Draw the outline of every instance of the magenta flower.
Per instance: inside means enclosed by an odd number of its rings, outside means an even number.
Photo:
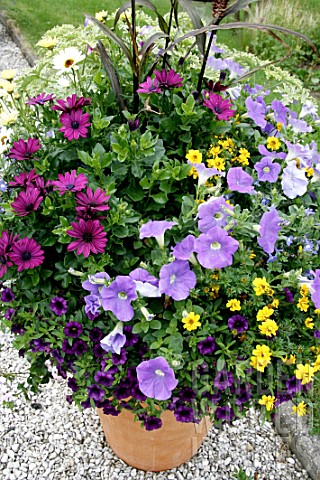
[[[138,382],[141,392],[149,398],[154,398],[158,400],[166,400],[172,397],[172,390],[174,390],[178,384],[178,381],[175,377],[174,371],[169,365],[165,358],[161,356],[142,362],[136,368]]]
[[[29,160],[33,159],[33,154],[38,151],[42,147],[39,143],[38,139],[29,138],[27,141],[20,139],[16,142],[15,141],[9,152],[9,157],[20,161]]]
[[[35,97],[30,97],[28,101],[25,103],[28,105],[33,105],[35,106],[40,105],[44,105],[46,102],[53,101],[56,95],[52,94],[41,93]]]
[[[278,238],[278,233],[281,228],[279,225],[281,218],[278,214],[277,210],[273,207],[269,212],[265,212],[262,217],[260,223],[260,238],[258,238],[258,243],[262,248],[265,252],[271,254],[274,250],[275,244]]]
[[[227,181],[229,189],[233,191],[237,191],[241,193],[249,193],[250,195],[256,193],[253,186],[252,187],[253,182],[253,178],[248,174],[244,171],[242,167],[233,167],[229,169],[227,176]]]
[[[148,76],[145,82],[142,83],[138,86],[140,87],[137,91],[137,93],[140,93],[144,94],[144,93],[148,94],[155,93],[161,93],[161,90],[159,86],[159,81],[155,78],[153,81],[150,76]]]
[[[155,76],[158,81],[158,86],[161,88],[166,89],[175,88],[183,86],[183,78],[172,69],[170,69],[167,73],[165,69],[162,69],[162,71],[154,71]]]
[[[260,161],[254,165],[254,169],[258,172],[258,180],[263,182],[267,181],[271,183],[275,183],[277,181],[279,173],[280,173],[281,167],[278,163],[273,163],[273,162],[272,158],[268,157],[263,157]]]
[[[83,107],[88,105],[92,103],[90,98],[79,97],[81,98],[77,99],[77,95],[73,94],[70,98],[68,96],[66,100],[60,99],[56,100],[58,105],[55,105],[51,107],[53,110],[60,111],[67,113],[69,113],[73,110],[77,110],[82,108]]]
[[[194,272],[190,270],[190,267],[188,261],[180,260],[176,260],[171,263],[161,267],[159,274],[160,277],[159,286],[160,293],[165,294],[172,297],[173,299],[178,301],[186,299],[190,295],[190,290],[194,288],[196,284],[196,276]]]
[[[30,186],[25,191],[21,191],[16,198],[11,204],[12,208],[18,216],[26,216],[32,212],[37,210],[43,198],[40,193],[40,190]]]
[[[72,173],[67,172],[63,175],[64,174],[58,174],[58,180],[52,181],[51,184],[56,188],[54,189],[59,191],[60,195],[62,195],[68,191],[73,192],[77,192],[82,190],[87,185],[88,181],[86,177],[83,173],[77,174],[76,170],[72,170]]]
[[[87,186],[86,193],[81,192],[76,194],[76,202],[77,204],[76,211],[79,218],[91,218],[95,216],[97,212],[109,210],[110,208],[107,204],[110,197],[105,191],[99,188],[93,192],[90,187]]]
[[[230,108],[232,105],[228,99],[224,99],[221,95],[209,91],[209,98],[206,98],[203,105],[211,109],[218,119],[219,120],[223,120],[227,121],[235,115],[235,111]]]
[[[104,310],[106,311],[110,310],[116,316],[118,320],[126,322],[131,320],[134,315],[134,310],[130,302],[138,298],[136,291],[136,286],[134,281],[128,276],[117,276],[116,278],[108,287],[104,286],[101,290],[101,303]]]
[[[18,175],[14,176],[14,181],[9,181],[9,185],[15,187],[19,187],[26,188],[27,186],[34,185],[36,180],[39,178],[38,173],[37,175],[35,169],[33,169],[29,172],[23,172]]]
[[[12,262],[10,261],[9,254],[12,249],[13,244],[18,240],[19,236],[11,234],[7,231],[3,231],[0,240],[0,278],[7,272],[8,268],[12,266]]]
[[[24,238],[15,242],[12,247],[12,250],[9,254],[10,259],[18,266],[18,272],[27,269],[32,269],[42,264],[44,259],[44,252],[39,244],[32,238]]]
[[[233,255],[237,250],[239,246],[239,242],[233,238],[229,236],[225,230],[219,227],[213,227],[208,233],[199,235],[195,242],[195,250],[198,254],[198,262],[205,268],[211,269],[222,268],[232,265],[233,261]]]
[[[60,122],[64,125],[58,130],[64,133],[64,137],[70,141],[77,140],[81,137],[86,138],[88,132],[88,128],[91,124],[89,121],[90,116],[88,113],[84,113],[80,110],[73,110],[69,113],[63,113],[60,117]]]
[[[201,204],[198,209],[198,219],[199,217],[198,227],[201,232],[206,233],[212,228],[216,226],[222,227],[227,224],[227,219],[233,211],[234,207],[228,204],[223,197],[210,197],[209,200]]]
[[[76,240],[69,244],[67,249],[70,251],[76,250],[79,256],[83,252],[84,257],[88,257],[91,252],[95,254],[99,253],[103,253],[107,242],[106,233],[101,223],[97,220],[91,220],[85,221],[80,218],[79,223],[73,222],[71,224],[73,230],[67,230],[67,234],[76,239]]]

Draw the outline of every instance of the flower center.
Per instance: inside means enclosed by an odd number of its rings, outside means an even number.
[[[155,372],[156,374],[162,377],[166,376],[165,375],[164,373],[161,369],[157,369]]]
[[[85,242],[89,242],[88,243],[92,241],[93,237],[91,233],[84,233],[82,237],[82,238]]]
[[[215,250],[219,250],[221,248],[221,244],[218,242],[213,242],[211,245],[211,249]]]
[[[67,59],[64,64],[65,68],[68,68],[72,66],[74,62],[74,60],[72,59]]]
[[[266,167],[263,168],[263,171],[267,173],[270,172],[270,168],[266,166]]]
[[[67,190],[69,190],[73,189],[75,185],[73,184],[67,184],[66,187]]]
[[[170,284],[173,284],[175,280],[176,276],[176,274],[175,276],[174,274],[170,276]]]
[[[71,123],[71,127],[74,129],[78,129],[79,127],[79,123],[76,121],[72,121]]]
[[[31,255],[30,252],[27,251],[22,254],[22,258],[25,262],[26,261],[31,259]]]
[[[218,106],[215,107],[215,112],[219,114],[223,113],[222,112],[221,108]]]
[[[122,291],[118,293],[118,298],[122,299],[124,299],[122,300],[127,299],[127,295],[126,292]]]
[[[0,263],[4,265],[5,263],[6,265],[6,260],[4,256],[0,256]]]
[[[221,220],[219,219],[223,218],[223,214],[220,212],[218,212],[214,214],[214,218],[217,220]]]
[[[30,203],[25,206],[25,211],[28,212],[32,211],[34,206],[33,203]]]

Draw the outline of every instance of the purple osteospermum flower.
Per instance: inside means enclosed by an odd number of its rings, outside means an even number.
[[[190,270],[189,262],[181,260],[174,260],[173,262],[167,265],[162,266],[159,274],[160,278],[159,285],[160,292],[172,297],[173,299],[178,301],[186,299],[189,295],[191,289],[195,287],[197,279],[195,273]]]
[[[201,204],[198,209],[198,218],[200,219],[198,223],[198,227],[201,232],[206,233],[212,228],[217,226],[222,227],[226,225],[227,219],[230,215],[234,208],[234,207],[228,204],[223,197],[211,197],[209,200]]]
[[[215,339],[211,336],[208,336],[208,337],[198,343],[197,345],[199,352],[203,355],[209,355],[213,353],[216,347]]]
[[[164,234],[166,230],[171,229],[175,225],[177,225],[177,222],[163,221],[155,221],[149,220],[148,222],[141,226],[140,231],[139,238],[141,239],[146,238],[155,237],[160,247],[163,248],[164,244]]]
[[[29,172],[22,172],[18,175],[14,177],[14,181],[9,181],[10,186],[26,188],[29,186],[34,186],[36,181],[39,177],[36,173],[35,169],[33,169]]]
[[[149,398],[154,398],[158,400],[166,400],[170,398],[173,390],[177,387],[178,381],[175,377],[174,372],[164,357],[160,356],[159,357],[142,362],[136,367],[138,381],[140,390]]]
[[[262,127],[260,128],[265,128],[267,124],[267,122],[265,118],[266,113],[267,113],[265,105],[258,101],[253,100],[251,97],[248,97],[246,101],[247,113],[248,117],[252,119],[256,124],[256,125]]]
[[[189,260],[190,256],[193,254],[194,250],[194,244],[195,238],[193,235],[189,235],[186,237],[172,249],[172,253],[175,258],[179,260]]]
[[[100,300],[100,296],[94,295],[89,295],[84,297],[84,299],[86,303],[85,308],[84,307],[86,315],[90,314],[94,316],[98,316],[101,313],[100,308],[101,305]]]
[[[110,280],[110,276],[105,272],[99,272],[94,275],[89,275],[87,280],[82,283],[82,287],[86,290],[90,291],[92,295],[99,296],[99,289],[100,287],[101,289],[105,282],[105,280]]]
[[[242,333],[248,329],[249,323],[248,325],[248,320],[244,317],[240,315],[236,314],[237,315],[234,315],[228,319],[228,326],[230,330],[236,330],[238,334]]]
[[[38,139],[29,138],[26,143],[23,139],[19,139],[16,143],[15,141],[9,152],[9,157],[21,161],[34,159],[33,154],[38,151],[42,147],[39,143]]]
[[[43,196],[40,196],[40,190],[30,186],[31,187],[27,187],[26,191],[21,191],[15,199],[11,204],[12,208],[18,216],[26,216],[32,212],[37,210],[40,204],[43,199]]]
[[[249,193],[250,195],[256,193],[253,186],[252,187],[253,182],[253,178],[249,174],[244,171],[242,167],[233,167],[228,170],[227,178],[228,188],[233,191],[237,191],[241,193]]]
[[[50,308],[57,316],[61,316],[66,313],[68,308],[67,303],[67,302],[64,298],[56,296],[56,297],[53,298],[50,303]]]
[[[288,164],[284,169],[283,172],[281,185],[282,185],[283,192],[288,198],[293,199],[297,197],[297,196],[301,196],[305,194],[307,190],[308,180],[305,175],[304,171],[297,168],[295,160],[291,160]]]
[[[165,69],[162,69],[162,71],[154,71],[155,76],[158,81],[158,87],[161,88],[166,89],[175,88],[183,86],[183,78],[172,69],[170,69],[167,73]]]
[[[18,266],[18,273],[25,269],[32,269],[42,264],[44,259],[44,252],[34,239],[24,238],[15,242],[13,246],[12,245],[12,250],[9,254],[10,259]]]
[[[121,350],[121,348],[125,345],[126,341],[126,337],[123,333],[123,324],[122,322],[118,322],[118,323],[114,329],[107,336],[102,339],[100,343],[102,348],[106,351],[110,351],[112,353],[120,354]]]
[[[147,416],[144,420],[144,426],[147,431],[151,431],[153,430],[160,429],[162,426],[162,421],[160,418],[153,416]]]
[[[85,353],[88,349],[87,343],[80,339],[76,339],[73,345],[73,353],[76,355],[80,356]]]
[[[286,381],[286,387],[289,394],[294,394],[300,392],[302,389],[302,384],[301,380],[297,379],[296,376],[293,376]]]
[[[11,261],[10,262],[9,254],[12,249],[12,247],[19,237],[18,235],[14,235],[5,230],[4,230],[0,239],[0,278],[7,272],[8,268],[9,267],[13,265]]]
[[[67,172],[64,174],[58,174],[58,179],[51,182],[55,190],[58,190],[60,195],[62,195],[67,192],[78,192],[82,190],[86,186],[88,182],[87,177],[83,173],[77,174],[76,170],[72,170],[72,173]]]
[[[86,138],[88,131],[88,127],[92,124],[89,122],[90,116],[88,113],[84,113],[80,110],[73,110],[69,113],[63,113],[60,117],[60,121],[63,126],[58,130],[64,133],[64,137],[70,141],[77,140],[81,137]]]
[[[83,253],[84,257],[88,257],[91,252],[95,254],[104,252],[107,241],[106,234],[102,225],[98,220],[91,220],[85,221],[80,218],[79,223],[73,222],[71,224],[73,230],[67,230],[66,233],[72,237],[74,237],[76,240],[72,242],[68,245],[67,250],[70,251],[76,250],[77,255]]]
[[[177,421],[181,422],[186,423],[194,422],[194,413],[192,408],[187,406],[184,406],[180,405],[175,409],[174,414],[175,417]]]
[[[35,105],[33,106],[39,105],[43,105],[47,102],[52,101],[54,100],[55,96],[54,94],[47,94],[43,92],[35,97],[30,97],[28,101],[25,103],[28,105]]]
[[[15,298],[15,296],[10,288],[6,287],[1,293],[1,301],[5,303],[10,302],[12,302]]]
[[[67,323],[64,329],[64,333],[67,337],[78,338],[81,334],[83,330],[83,328],[81,324],[77,322],[72,321]]]
[[[104,390],[102,388],[95,384],[93,384],[87,388],[88,394],[88,398],[91,398],[96,401],[102,401],[105,394]]]
[[[258,180],[263,182],[267,181],[271,183],[275,183],[277,181],[279,173],[280,173],[281,167],[278,163],[273,163],[273,162],[272,158],[268,157],[264,157],[259,162],[254,165],[254,169],[258,172]]]
[[[81,98],[77,99],[77,95],[73,94],[70,98],[68,96],[66,100],[60,99],[56,100],[58,105],[51,106],[52,110],[61,111],[67,113],[71,112],[73,110],[78,110],[78,109],[88,105],[92,103],[90,98],[79,97]]]
[[[90,187],[87,186],[86,193],[80,192],[76,194],[76,201],[77,205],[76,210],[78,216],[81,217],[85,216],[89,217],[99,212],[108,210],[111,208],[106,204],[110,197],[105,191],[100,188],[98,188],[93,192]]]
[[[234,419],[235,415],[231,407],[225,406],[221,406],[223,407],[217,407],[215,414],[217,419],[219,419],[227,421],[231,421]]]
[[[260,223],[260,238],[258,238],[258,243],[262,248],[265,252],[271,254],[274,250],[275,244],[278,238],[278,233],[281,228],[279,224],[281,220],[276,209],[272,207],[269,212],[265,212],[262,217]]]
[[[219,120],[223,120],[227,121],[235,115],[235,111],[230,108],[232,106],[229,99],[223,99],[223,97],[210,91],[209,94],[209,98],[206,98],[202,104],[212,110],[218,119]]]
[[[138,86],[140,87],[137,91],[137,93],[147,94],[156,93],[161,93],[162,90],[159,87],[159,81],[155,78],[153,81],[150,76],[148,76],[145,82],[142,83]]]
[[[219,227],[214,227],[206,234],[202,234],[195,240],[195,250],[198,254],[198,262],[205,268],[213,269],[218,268],[223,268],[232,265],[233,261],[233,255],[237,250],[239,246],[239,242],[233,238],[229,236],[225,230]]]
[[[104,286],[101,291],[101,303],[104,310],[109,310],[121,321],[130,321],[134,315],[134,311],[130,301],[137,300],[136,286],[134,281],[128,276],[117,276],[115,280],[108,287]]]
[[[232,373],[225,370],[221,370],[215,378],[214,380],[214,384],[218,389],[219,390],[224,390],[234,384],[234,379]]]

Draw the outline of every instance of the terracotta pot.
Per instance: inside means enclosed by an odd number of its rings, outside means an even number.
[[[162,426],[159,430],[147,431],[142,427],[139,421],[134,422],[134,415],[128,409],[123,409],[118,416],[105,415],[102,409],[97,409],[107,441],[114,452],[117,456],[129,465],[141,470],[150,471],[161,471],[170,469],[178,466],[184,463],[196,454],[204,439],[210,430],[211,424],[210,419],[206,417],[198,424],[177,422],[172,411],[164,411],[161,416]]]

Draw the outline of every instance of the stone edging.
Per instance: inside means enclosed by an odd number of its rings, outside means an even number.
[[[8,33],[11,37],[15,44],[20,48],[21,52],[27,61],[31,68],[35,65],[37,58],[28,42],[25,39],[19,29],[12,20],[7,17],[4,11],[0,11],[0,23],[2,23]]]
[[[292,409],[293,403],[290,401],[281,405],[274,421],[274,425],[278,433],[301,462],[303,466],[313,480],[320,480],[320,440],[318,435],[310,435],[309,430],[312,417],[299,417],[296,415],[292,415]]]

